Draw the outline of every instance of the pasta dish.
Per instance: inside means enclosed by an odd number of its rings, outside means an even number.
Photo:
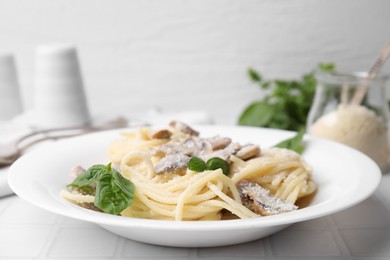
[[[107,165],[94,165],[87,169],[77,165],[71,172],[73,182],[65,187],[61,192],[61,196],[71,202],[85,208],[127,217],[183,221],[216,220],[235,218],[250,218],[274,215],[296,210],[299,200],[315,192],[316,186],[312,179],[312,170],[298,153],[288,149],[275,147],[264,149],[255,144],[240,144],[229,138],[219,136],[201,137],[198,131],[181,122],[173,121],[164,129],[143,128],[124,133],[108,147],[108,157],[111,163]]]

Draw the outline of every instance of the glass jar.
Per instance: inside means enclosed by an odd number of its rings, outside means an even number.
[[[363,152],[376,162],[383,171],[387,168],[390,151],[389,144],[389,122],[390,115],[386,87],[389,76],[382,76],[372,80],[364,81],[367,73],[348,73],[316,71],[317,84],[315,96],[308,116],[307,129],[308,133],[314,136],[328,138],[340,142]],[[351,101],[363,82],[367,83],[368,89],[363,101],[359,104],[355,104]]]

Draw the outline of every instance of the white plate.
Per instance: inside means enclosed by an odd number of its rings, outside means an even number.
[[[263,217],[252,219],[216,221],[182,222],[139,219],[116,216],[87,210],[64,201],[59,195],[61,189],[71,181],[68,176],[70,169],[76,165],[88,166],[99,163],[107,163],[106,150],[110,143],[120,135],[118,130],[87,135],[56,142],[39,148],[24,156],[12,165],[9,174],[9,183],[14,192],[27,201],[49,211],[69,217],[95,223],[110,231],[127,238],[153,244],[184,247],[202,247],[227,245],[245,242],[261,238],[274,233],[294,223],[328,215],[352,206],[370,196],[379,184],[381,177],[381,172],[375,163],[366,156],[359,152],[340,144],[326,140],[305,136],[306,148],[303,155],[306,160],[314,169],[313,177],[318,186],[318,191],[308,207],[293,212],[267,217]],[[282,140],[292,136],[292,132],[278,130],[243,127],[200,126],[195,129],[200,131],[202,136],[211,136],[219,134],[230,137],[234,140],[243,143],[251,142],[259,144],[263,147],[269,147]]]

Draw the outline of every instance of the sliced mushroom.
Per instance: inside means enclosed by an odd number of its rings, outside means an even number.
[[[151,133],[150,137],[153,139],[168,139],[170,138],[172,134],[169,130],[165,129],[161,129],[161,130],[156,131],[152,133]]]
[[[252,158],[257,157],[260,155],[261,151],[258,145],[249,144],[244,146],[243,146],[239,149],[235,155],[239,158],[243,160],[248,160]]]
[[[210,143],[213,150],[217,150],[222,149],[226,147],[231,143],[231,139],[226,137],[215,136],[210,138],[205,139],[206,141]]]
[[[179,144],[187,149],[187,153],[185,154],[189,155],[194,156],[194,155],[199,156],[203,154],[209,154],[213,152],[213,148],[210,142],[209,142],[205,139],[194,136],[193,136],[184,140],[182,144]]]
[[[207,160],[211,158],[216,157],[220,158],[226,161],[229,161],[230,156],[236,153],[240,148],[241,147],[240,144],[236,143],[231,143],[223,149],[216,150],[209,154],[202,155],[201,158],[207,161]]]
[[[211,143],[204,139],[198,138],[199,139],[198,143],[198,147],[199,149],[197,155],[199,156],[203,154],[209,154],[213,152],[213,148],[211,144]]]
[[[180,153],[176,153],[174,154],[170,154],[161,159],[155,166],[155,173],[158,174],[174,172],[187,167],[190,157],[184,154]]]
[[[238,143],[233,143],[231,139],[226,137],[216,136],[209,138],[204,138],[198,137],[199,133],[180,121],[172,121],[170,124],[171,127],[188,134],[189,135],[174,135],[169,137],[170,139],[167,143],[160,145],[151,149],[153,154],[163,158],[156,166],[155,170],[157,174],[164,172],[172,172],[177,169],[186,167],[190,156],[196,156],[201,158],[206,161],[213,157],[217,157],[229,162],[231,155],[235,155],[241,159],[246,160],[260,155],[260,148],[255,145],[248,145],[243,147]],[[171,134],[168,130],[164,129],[152,134],[152,136],[156,138],[164,138]],[[184,155],[187,159],[182,159]],[[176,158],[178,155],[180,159]]]
[[[154,149],[153,153],[156,155],[162,156],[166,155],[175,154],[184,154],[189,156],[193,154],[196,148],[195,144],[191,138],[186,138],[188,139],[176,140],[172,140],[169,142],[165,144],[159,146]]]
[[[266,216],[289,212],[299,208],[295,205],[275,197],[270,194],[269,190],[265,189],[258,184],[247,180],[242,180],[237,183],[238,189],[244,205],[251,210],[259,215]]]
[[[179,121],[173,121],[168,124],[175,129],[176,129],[184,133],[194,136],[199,136],[199,132],[191,128],[191,127],[184,123]]]
[[[160,156],[177,153],[181,153],[190,156],[212,153],[213,150],[211,144],[204,139],[195,136],[191,136],[191,137],[179,139],[172,140],[166,143],[155,148],[153,152],[156,155],[160,155]]]

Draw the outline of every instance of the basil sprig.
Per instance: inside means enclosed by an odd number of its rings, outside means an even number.
[[[262,90],[264,94],[262,98],[248,105],[242,112],[238,121],[238,125],[243,125],[263,127],[283,129],[296,131],[305,127],[309,111],[311,107],[315,92],[317,80],[313,72],[303,75],[301,79],[297,80],[287,80],[283,79],[269,80],[264,80],[261,74],[251,68],[247,70],[249,78]],[[327,63],[318,65],[318,70],[323,71],[333,71],[335,67],[333,63]]]
[[[95,190],[95,194],[94,205],[98,208],[107,213],[117,215],[133,203],[135,188],[133,183],[129,180],[125,178],[117,171],[111,168],[111,163],[106,166],[104,165],[94,165],[86,171],[78,176],[70,185],[70,186],[79,188],[81,190]]]
[[[228,175],[229,170],[229,166],[227,162],[219,157],[215,157],[211,158],[206,162],[201,159],[201,158],[195,156],[190,159],[190,160],[188,164],[188,168],[193,171],[198,172],[202,172],[206,170],[215,170],[221,168],[223,172],[223,174]]]

